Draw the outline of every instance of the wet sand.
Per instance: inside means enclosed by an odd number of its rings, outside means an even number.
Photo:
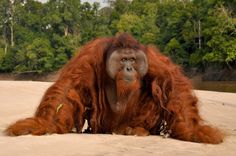
[[[0,156],[51,156],[55,155],[64,156],[104,156],[122,155],[133,156],[149,156],[153,155],[158,156],[179,155],[183,156],[187,155],[196,156],[209,155],[220,156],[224,155],[231,156],[236,156],[236,93],[229,93],[205,91],[195,91],[200,100],[199,106],[201,114],[207,123],[211,124],[220,128],[226,132],[227,136],[225,140],[222,144],[216,145],[203,144],[181,141],[169,138],[165,139],[159,136],[138,137],[134,136],[109,135],[79,134],[69,134],[59,135],[57,134],[41,136],[33,136],[29,135],[17,137],[12,137],[4,136],[3,131],[9,123],[11,123],[19,119],[32,116],[44,92],[52,83],[44,82],[20,81],[0,81]]]

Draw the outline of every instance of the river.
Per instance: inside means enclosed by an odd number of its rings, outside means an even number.
[[[191,79],[192,81],[192,83],[194,87],[194,89],[203,90],[217,91],[224,92],[232,92],[236,93],[236,81],[203,81],[200,79]]]

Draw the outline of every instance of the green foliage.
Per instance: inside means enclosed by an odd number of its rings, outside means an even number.
[[[91,4],[87,2],[82,3],[78,0],[50,0],[46,3],[42,3],[34,0],[14,0],[12,4],[10,0],[0,0],[0,72],[45,72],[57,70],[67,62],[75,53],[76,49],[87,42],[97,37],[112,36],[122,32],[129,32],[138,40],[144,44],[153,44],[158,46],[167,55],[171,57],[173,61],[184,67],[202,67],[217,64],[231,68],[236,65],[236,6],[234,1],[226,0],[207,0],[203,1],[195,0],[164,0],[160,1],[154,0],[109,0],[109,6],[101,8],[98,3]],[[11,44],[13,39],[15,44]]]
[[[13,50],[9,50],[5,52],[5,49],[4,48],[0,48],[0,71],[3,72],[12,72],[14,68],[15,63],[14,65],[15,60],[14,59],[14,55]]]
[[[202,59],[201,54],[198,52],[194,52],[196,53],[192,53],[190,56],[189,61],[190,66],[196,67],[201,63]]]
[[[209,22],[204,30],[204,34],[208,39],[206,43],[206,45],[209,50],[204,54],[203,59],[208,62],[212,62],[225,63],[230,64],[236,60],[236,48],[235,43],[236,45],[236,38],[235,40],[236,34],[236,21],[230,14],[229,10],[228,10],[222,5],[218,5],[214,10],[210,10],[208,13],[207,19]]]
[[[34,40],[29,44],[24,47],[24,48],[17,51],[17,55],[16,59],[18,66],[17,64],[14,71],[21,72],[28,70],[26,71],[40,72],[38,73],[43,72],[52,71],[54,63],[54,55],[53,50],[50,44],[49,40],[43,38],[39,38]]]
[[[76,36],[70,36],[72,35],[67,36],[64,36],[62,37],[56,34],[53,34],[52,39],[52,46],[55,51],[54,52],[55,61],[54,64],[55,69],[57,69],[61,67],[63,65],[73,56],[76,49],[78,48],[80,40],[81,39]]]
[[[4,53],[4,48],[0,48],[0,62],[1,66],[4,60],[5,52]]]
[[[181,65],[184,65],[187,60],[186,52],[183,49],[179,42],[174,38],[172,38],[168,43],[165,48],[164,51],[165,54],[169,55],[172,59],[173,60],[177,63]]]
[[[125,14],[121,16],[119,22],[117,23],[117,27],[116,27],[119,32],[128,32],[135,35],[136,37],[140,36],[141,31],[143,28],[143,24],[141,23],[141,19],[136,15],[129,14]]]

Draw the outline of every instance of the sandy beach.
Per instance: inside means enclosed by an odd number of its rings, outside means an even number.
[[[17,137],[4,136],[3,131],[9,124],[19,119],[32,116],[36,109],[44,92],[52,83],[46,82],[18,81],[0,81],[0,156],[52,156],[56,155],[61,156],[114,156],[133,156],[131,155],[140,156],[167,156],[171,155],[178,156],[178,155],[185,156],[189,155],[194,156],[210,155],[219,156],[236,156],[236,93],[229,93],[195,90],[196,95],[198,96],[200,101],[199,106],[201,114],[207,123],[218,127],[224,131],[227,135],[223,143],[218,145],[213,145],[196,143],[181,141],[169,138],[164,138],[160,136],[137,137],[135,136],[108,135],[80,134],[69,134],[59,135],[57,134],[41,136],[33,136],[29,135]]]

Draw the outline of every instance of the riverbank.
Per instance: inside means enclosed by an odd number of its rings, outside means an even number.
[[[236,93],[236,81],[213,81],[205,80],[203,74],[196,74],[193,76],[194,75],[189,76],[191,80],[194,87],[194,89],[201,90],[219,91],[222,92],[232,92]],[[52,82],[56,81],[59,76],[59,70],[58,72],[46,73],[39,74],[33,73],[24,73],[20,74],[6,73],[0,73],[0,82],[1,80],[10,81],[37,81],[48,82]]]
[[[222,129],[227,135],[226,139],[222,144],[216,145],[201,144],[182,141],[169,138],[165,139],[159,136],[138,137],[132,136],[109,135],[73,134],[37,136],[31,136],[31,135],[16,137],[8,137],[3,135],[3,132],[7,125],[19,119],[32,116],[44,92],[52,83],[50,82],[15,81],[0,81],[0,148],[1,146],[0,155],[3,156],[10,156],[14,155],[23,156],[49,156],[53,155],[68,156],[72,156],[76,155],[83,156],[105,155],[110,156],[122,155],[127,156],[133,155],[140,156],[149,156],[156,155],[160,156],[169,155],[179,156],[177,155],[185,156],[189,155],[194,156],[208,155],[221,156],[221,155],[234,156],[236,152],[235,143],[236,145],[236,93],[228,93],[204,91],[194,91],[200,100],[200,111],[206,122],[218,127]]]
[[[192,76],[191,81],[195,89],[200,90],[216,91],[223,92],[231,92],[236,93],[236,81],[211,81],[203,80],[203,77],[200,75],[198,75],[193,77]]]

